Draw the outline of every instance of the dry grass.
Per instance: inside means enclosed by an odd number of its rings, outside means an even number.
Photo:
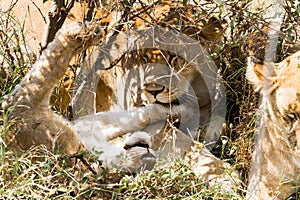
[[[95,177],[89,170],[76,167],[69,168],[65,165],[61,155],[54,155],[41,146],[33,148],[21,155],[16,155],[12,152],[7,150],[7,133],[11,131],[10,126],[13,122],[7,121],[8,110],[3,101],[28,70],[36,58],[24,49],[24,39],[22,27],[9,13],[4,13],[0,11],[0,102],[1,106],[0,113],[0,198],[29,198],[82,199],[88,198],[103,199],[161,199],[165,198],[172,199],[243,199],[244,192],[225,194],[218,190],[218,187],[210,189],[195,176],[181,161],[176,161],[163,168],[156,168],[150,172],[135,176],[124,176],[118,171],[111,171],[103,170],[99,177]],[[247,1],[230,1],[218,8],[227,8],[226,18],[230,21],[230,28],[223,42],[218,48],[218,52],[212,56],[220,63],[221,71],[227,91],[227,121],[225,130],[220,143],[213,151],[215,155],[231,163],[239,171],[243,181],[247,186],[248,175],[253,147],[253,135],[255,130],[256,114],[259,97],[253,91],[245,79],[245,59],[247,55],[248,41],[251,34],[258,31],[265,22],[259,12],[252,13],[246,9]],[[296,31],[299,26],[299,18],[300,12],[292,1],[286,1],[286,13],[278,47],[278,61],[290,53],[299,41],[299,36]],[[96,162],[93,156],[84,155],[85,159],[91,164]],[[46,159],[36,159],[41,157]],[[295,195],[293,198],[298,199]]]

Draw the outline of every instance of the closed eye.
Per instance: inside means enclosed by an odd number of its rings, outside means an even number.
[[[287,112],[285,115],[287,119],[291,122],[295,122],[295,121],[299,120],[300,116],[299,113],[295,112]]]

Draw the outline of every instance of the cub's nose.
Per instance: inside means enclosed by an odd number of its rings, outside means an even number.
[[[150,84],[145,84],[144,86],[144,90],[145,90],[149,93],[151,94],[155,97],[165,89],[166,88],[162,85],[154,83],[148,83]]]

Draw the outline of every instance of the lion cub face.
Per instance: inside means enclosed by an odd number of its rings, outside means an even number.
[[[289,140],[291,145],[294,147],[300,148],[300,126],[298,125],[300,118],[300,86],[299,82],[300,78],[300,50],[298,52],[288,57],[281,62],[268,66],[268,64],[263,65],[254,63],[251,57],[248,61],[247,77],[255,86],[257,90],[260,90],[263,97],[263,105],[267,114],[267,118],[271,121],[273,125],[279,129],[281,134]],[[291,134],[294,137],[291,139]]]
[[[252,166],[250,170],[250,177],[247,196],[252,197],[255,195],[253,199],[286,199],[292,194],[299,190],[295,185],[299,185],[300,161],[300,128],[299,124],[300,120],[300,70],[299,66],[300,60],[300,50],[298,52],[288,57],[279,63],[270,63],[258,64],[254,62],[252,57],[248,57],[247,77],[255,86],[260,92],[262,99],[260,109],[260,113],[261,117],[259,131],[257,135],[256,150],[253,155]]]
[[[145,95],[145,99],[149,104],[160,103],[164,104],[168,103],[172,103],[177,101],[177,97],[176,92],[171,90],[167,87],[163,85],[154,83],[148,83],[150,84],[145,84],[143,90],[143,94]]]
[[[193,96],[196,98],[195,94],[192,93],[192,89],[190,83],[194,76],[194,71],[189,69],[185,69],[185,71],[177,71],[173,69],[163,65],[157,64],[153,64],[153,66],[149,65],[151,66],[146,67],[144,76],[143,90],[142,97],[143,101],[147,104],[152,104],[156,103],[163,104],[172,104],[179,105],[183,100],[187,100],[187,97],[191,97]]]
[[[257,90],[261,90],[261,93],[265,95],[270,101],[274,110],[277,110],[284,119],[289,118],[293,115],[296,116],[300,113],[300,86],[299,82],[300,78],[300,51],[286,58],[286,59],[279,63],[274,64],[269,67],[266,65],[258,64],[254,63],[249,57],[248,63],[247,76],[248,80],[253,83]]]

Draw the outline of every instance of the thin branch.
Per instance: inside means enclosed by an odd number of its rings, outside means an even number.
[[[52,0],[52,4],[48,14],[49,20],[47,27],[45,31],[41,45],[41,51],[43,51],[54,38],[54,37],[57,32],[62,26],[64,23],[66,19],[68,14],[73,7],[75,2],[75,0],[71,0],[71,2],[66,6],[64,0]]]
[[[17,0],[14,2],[12,0],[10,7],[4,12],[6,13],[10,13],[17,3],[19,1]]]
[[[85,21],[90,21],[92,20],[95,7],[98,6],[99,3],[96,3],[100,1],[90,0],[88,4],[88,9],[87,13],[85,17]]]
[[[95,175],[99,175],[98,174],[89,164],[84,158],[84,155],[80,153],[76,153],[74,154],[66,155],[67,159],[76,158],[74,159],[79,159],[88,169],[90,171]],[[63,158],[64,157],[60,158],[63,159]]]
[[[47,21],[46,18],[43,14],[41,10],[36,4],[33,0],[31,0],[31,1],[38,11],[42,17],[46,25]]]

